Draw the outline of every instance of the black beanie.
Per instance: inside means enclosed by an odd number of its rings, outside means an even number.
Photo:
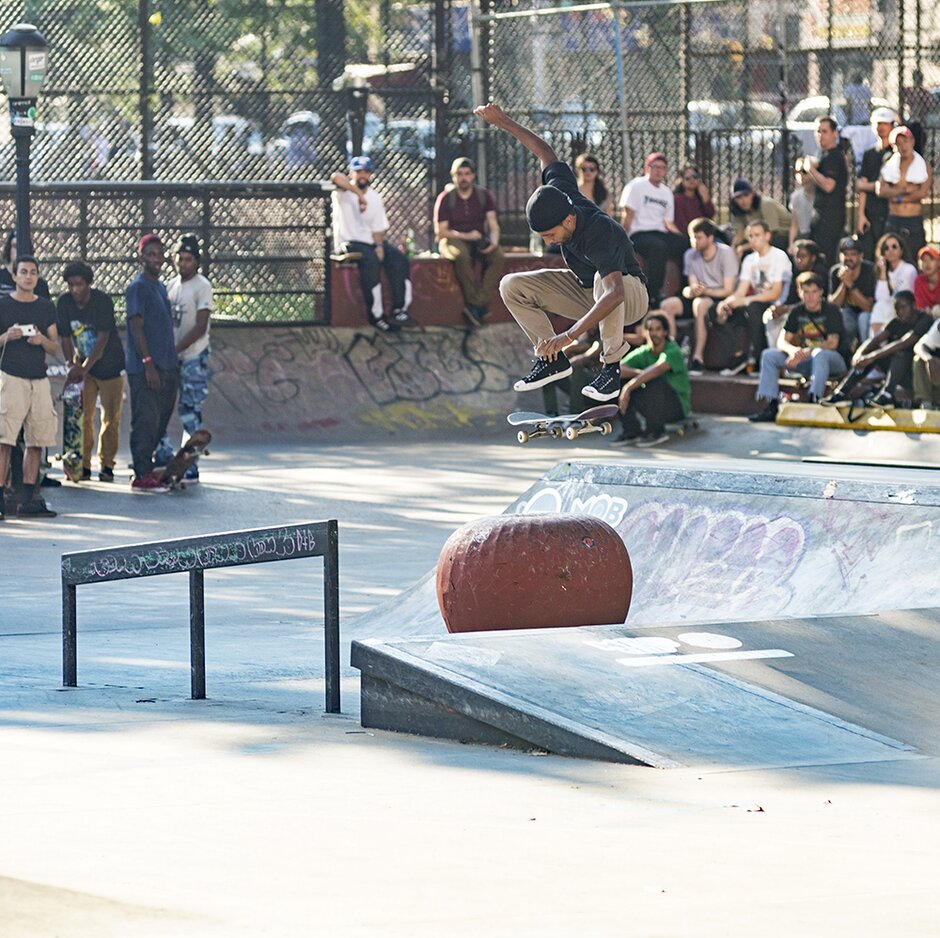
[[[570,197],[556,187],[549,185],[542,185],[530,197],[526,206],[526,215],[529,226],[534,232],[544,232],[559,225],[566,217],[574,212],[574,207]]]
[[[177,247],[177,253],[184,252],[192,254],[199,261],[201,254],[198,238],[194,235],[188,234],[182,236],[179,241]]]

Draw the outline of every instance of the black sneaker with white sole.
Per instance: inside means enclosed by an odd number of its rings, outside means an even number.
[[[605,363],[592,381],[582,389],[583,396],[602,402],[616,399],[620,393],[621,389],[620,362]]]
[[[554,361],[540,358],[533,359],[533,366],[529,374],[514,383],[513,389],[518,392],[537,389],[571,375],[573,370],[566,356],[560,352]]]
[[[412,319],[406,310],[399,308],[393,310],[391,314],[391,321],[397,324],[401,327],[412,327],[417,325],[414,319]]]
[[[384,316],[377,319],[372,319],[372,324],[378,331],[389,333],[397,332],[400,330],[400,326],[396,323],[391,321]]]

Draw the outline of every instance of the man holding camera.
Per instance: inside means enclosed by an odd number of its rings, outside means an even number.
[[[434,206],[434,223],[440,255],[453,262],[457,279],[464,297],[464,314],[473,327],[482,325],[488,311],[488,306],[498,285],[505,266],[505,258],[499,245],[500,233],[494,197],[490,191],[475,184],[475,166],[469,158],[457,157],[451,167],[451,183],[439,195]],[[483,271],[482,281],[478,283],[475,277],[473,266],[476,259],[482,261]]]
[[[50,386],[46,373],[46,354],[58,354],[56,311],[50,300],[37,296],[35,292],[39,277],[38,262],[30,255],[17,257],[13,275],[15,290],[0,300],[0,521],[6,517],[3,490],[9,468],[12,451],[20,431],[24,430],[26,447],[23,471],[23,485],[17,512],[18,517],[55,517],[39,493],[40,449],[57,444],[57,420]]]

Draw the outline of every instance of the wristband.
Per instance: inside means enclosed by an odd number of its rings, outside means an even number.
[[[148,355],[142,358],[142,363],[147,364],[152,362],[152,356]]]

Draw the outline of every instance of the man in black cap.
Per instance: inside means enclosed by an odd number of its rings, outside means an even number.
[[[600,402],[614,400],[620,395],[620,360],[628,349],[623,329],[643,319],[648,307],[647,284],[626,231],[580,192],[573,172],[542,139],[507,116],[500,107],[492,103],[474,109],[480,119],[511,134],[541,161],[543,183],[527,201],[526,214],[529,225],[548,245],[559,244],[568,269],[548,269],[515,273],[502,278],[500,292],[510,312],[532,341],[536,357],[531,372],[513,385],[516,391],[534,390],[572,374],[572,368],[563,350],[595,326],[599,326],[602,344],[600,373],[581,392],[587,397]],[[556,336],[547,312],[576,321],[566,331]]]

